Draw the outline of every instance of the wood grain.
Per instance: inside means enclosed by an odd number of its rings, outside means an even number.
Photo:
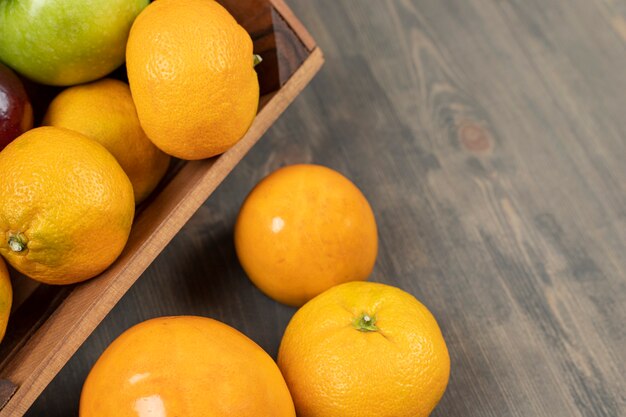
[[[254,53],[261,55],[264,60],[255,67],[260,81],[260,92],[262,96],[272,93],[282,86],[300,66],[310,52],[315,48],[315,44],[310,35],[285,4],[281,2],[262,0],[220,0],[221,4],[228,9],[240,24],[247,30],[254,42]],[[297,32],[297,37],[292,35]]]
[[[0,380],[0,408],[4,407],[4,406],[9,400],[17,389],[17,386],[8,381],[4,380]]]
[[[273,170],[288,163],[317,162],[342,171],[360,187],[373,205],[380,231],[380,252],[372,279],[400,286],[425,303],[439,320],[451,354],[452,370],[449,388],[432,416],[473,416],[618,417],[626,415],[626,117],[626,42],[618,22],[626,16],[626,2],[622,0],[343,0],[287,0],[326,53],[325,69],[188,223],[35,403],[28,416],[75,416],[81,387],[88,371],[105,347],[120,333],[137,322],[160,315],[197,314],[220,319],[243,331],[274,356],[284,329],[294,310],[271,302],[251,285],[236,261],[231,232],[241,202],[256,182]]]

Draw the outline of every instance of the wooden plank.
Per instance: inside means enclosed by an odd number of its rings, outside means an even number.
[[[29,279],[21,274],[11,267],[9,265],[13,293],[13,297],[12,312],[16,311],[32,294],[36,290],[39,285],[36,281]]]
[[[276,6],[269,0],[250,0],[243,2],[236,0],[219,0],[249,33],[254,42],[254,53],[261,55],[264,61],[255,68],[261,81],[260,86],[261,96],[265,95],[275,91],[287,81],[312,50],[315,46],[306,30],[295,18],[287,6],[283,4]],[[249,12],[254,9],[254,13]]]
[[[12,317],[11,326],[20,326],[10,333],[11,338],[3,343],[0,370],[3,379],[0,416],[22,415],[38,395],[98,324],[197,209],[307,84],[323,64],[323,57],[320,49],[315,49],[305,57],[301,51],[304,47],[297,41],[293,42],[294,32],[286,33],[287,23],[281,16],[279,22],[272,9],[273,32],[281,32],[280,40],[272,38],[275,59],[273,71],[281,74],[275,87],[280,89],[261,98],[258,116],[241,141],[226,153],[214,159],[184,163],[169,183],[140,210],[124,252],[116,262],[98,278],[73,287],[54,287],[35,285],[20,285],[29,281],[16,280],[17,308]],[[9,380],[19,385],[18,391],[9,390]],[[37,298],[39,292],[45,299]],[[58,304],[51,301],[58,298]],[[4,404],[12,394],[10,401]]]
[[[9,381],[0,379],[0,410],[7,403],[17,389],[15,385]]]
[[[215,159],[190,162],[159,195],[137,220],[127,246],[117,262],[97,279],[76,287],[46,322],[2,371],[2,376],[18,384],[20,388],[0,413],[0,417],[22,415],[54,376],[158,254],[198,208],[312,78],[324,62],[321,50],[316,49],[287,83],[267,104],[258,115],[250,129],[241,141],[223,155]]]
[[[613,417],[626,415],[626,303],[626,117],[626,71],[625,43],[611,22],[626,11],[624,0],[386,0],[288,0],[329,58],[325,69],[199,211],[36,403],[29,417],[76,415],[81,387],[92,364],[111,341],[132,324],[159,315],[196,314],[219,319],[243,331],[274,356],[284,329],[294,311],[263,296],[244,275],[233,248],[232,230],[240,204],[253,186],[268,173],[287,163],[318,162],[343,172],[361,188],[373,206],[380,232],[380,253],[372,279],[404,288],[426,304],[438,319],[452,356],[450,387],[432,416]]]
[[[315,41],[306,28],[283,0],[271,0],[272,3],[276,11],[288,22],[291,29],[298,34],[298,37],[303,43],[309,51],[313,51],[316,47],[316,43]]]
[[[333,63],[332,70],[341,83],[317,81],[325,100],[334,103],[332,131],[319,132],[314,136],[357,137],[342,152],[368,169],[354,168],[354,175],[374,191],[375,210],[383,214],[382,239],[387,244],[378,278],[406,287],[434,309],[452,346],[453,367],[450,388],[435,415],[477,415],[616,416],[624,412],[624,332],[625,260],[620,254],[625,242],[624,214],[626,187],[623,109],[625,105],[624,49],[592,2],[516,2],[402,1],[349,3],[335,8],[328,2],[300,7],[297,13],[325,23],[318,40]],[[384,133],[384,149],[368,131],[374,129]],[[352,80],[339,71],[343,64],[354,70]],[[350,100],[327,93],[338,87]],[[314,160],[334,160],[314,153]],[[359,51],[358,55],[342,56],[345,51]],[[343,40],[327,47],[328,39]],[[360,115],[349,124],[350,114]]]
[[[289,79],[308,56],[308,52],[298,37],[298,33],[294,32],[286,21],[273,7],[269,0],[252,0],[244,2],[224,0],[223,3],[250,33],[254,43],[254,51],[263,57],[263,62],[256,67],[262,95],[259,106],[259,111]],[[22,276],[11,270],[14,287],[14,300],[12,317],[9,334],[0,347],[0,368],[11,359],[15,350],[23,346],[25,342],[47,318],[46,314],[50,314],[63,299],[68,292],[68,288],[48,287],[42,290],[50,301],[50,306],[38,299],[33,307],[33,301],[24,309],[18,309],[38,288],[39,284]],[[35,113],[42,117],[48,104],[62,88],[37,85],[29,81],[28,87],[35,103]],[[140,217],[141,213],[153,200],[160,191],[179,171],[184,165],[184,161],[175,161],[158,188],[137,210],[136,217]],[[123,67],[114,73],[113,77],[125,80],[126,75]]]

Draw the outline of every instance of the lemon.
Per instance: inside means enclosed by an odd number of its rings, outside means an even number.
[[[127,176],[115,159],[103,146],[79,133],[58,127],[41,127],[25,132],[0,153],[0,253],[15,268],[29,277],[48,284],[67,284],[82,281],[99,274],[119,256],[128,238],[134,214],[134,200],[132,186]]]
[[[150,139],[163,151],[178,158],[193,160],[208,158],[224,152],[242,138],[254,120],[259,102],[259,85],[254,67],[253,44],[249,35],[219,2],[202,0],[160,0],[152,3],[142,11],[132,25],[126,51],[128,78],[140,121]]]
[[[136,203],[143,201],[155,188],[167,170],[171,158],[158,149],[148,138],[141,127],[128,85],[124,82],[112,79],[104,79],[99,81],[69,88],[60,93],[51,103],[44,119],[44,124],[65,128],[79,132],[103,145],[117,160],[128,176],[132,184]]]
[[[0,260],[0,343],[5,335],[6,328],[7,326],[12,303],[12,289],[9,274],[6,266],[1,257]]]

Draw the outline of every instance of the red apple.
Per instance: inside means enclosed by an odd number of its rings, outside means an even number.
[[[33,112],[31,104],[21,81],[11,69],[0,63],[0,151],[11,142],[15,138],[33,127]]]

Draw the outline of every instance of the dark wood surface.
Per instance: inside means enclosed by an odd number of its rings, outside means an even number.
[[[195,314],[217,318],[243,331],[274,356],[282,333],[294,310],[269,300],[249,283],[237,261],[232,240],[233,223],[245,195],[263,176],[286,163],[315,162],[335,168],[350,177],[371,201],[380,230],[380,252],[372,279],[404,288],[426,304],[440,322],[453,363],[449,387],[434,416],[626,416],[626,0],[396,0],[288,1],[327,55],[324,70],[196,214],[76,354],[31,409],[28,416],[76,417],[80,390],[88,370],[107,345],[124,330],[142,320],[162,315]]]

